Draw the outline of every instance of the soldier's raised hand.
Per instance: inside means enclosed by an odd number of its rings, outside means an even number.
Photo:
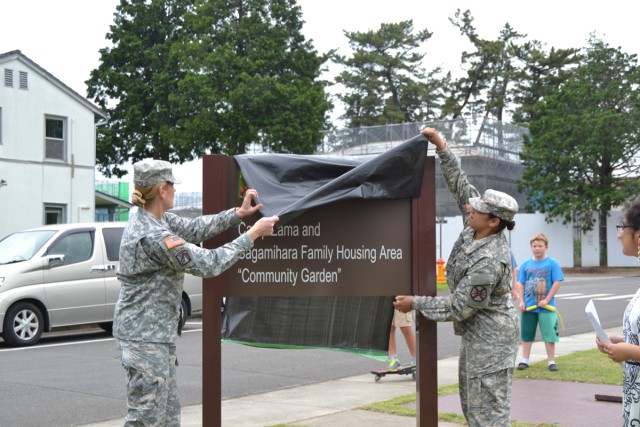
[[[430,143],[436,146],[436,149],[440,151],[445,148],[446,144],[439,134],[435,128],[428,128],[421,129],[421,134],[426,136]]]

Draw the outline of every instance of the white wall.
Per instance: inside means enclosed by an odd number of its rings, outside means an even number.
[[[518,213],[515,218],[516,226],[512,232],[505,231],[506,235],[518,264],[531,257],[529,240],[535,234],[539,232],[545,233],[549,239],[549,248],[548,255],[555,258],[564,269],[574,267],[573,252],[573,224],[564,225],[559,222],[545,223],[545,214],[528,214]],[[620,220],[623,213],[619,210],[612,210],[607,220],[607,261],[609,267],[640,267],[640,261],[635,257],[622,255],[621,244],[617,237],[617,232],[615,226]],[[592,231],[581,234],[581,254],[583,267],[590,267],[599,266],[599,245],[597,217],[594,216],[594,227]],[[442,225],[442,258],[446,261],[457,238],[462,229],[462,216],[446,217],[447,223]],[[440,258],[440,226],[436,224],[436,256]]]
[[[560,223],[546,223],[544,214],[517,214],[515,220],[517,225],[511,232],[504,230],[518,264],[531,257],[530,238],[540,232],[545,233],[549,239],[549,248],[548,255],[556,259],[562,267],[574,267],[572,228],[571,224],[564,225]],[[442,257],[446,261],[457,238],[462,229],[462,216],[446,217],[447,223],[442,225]],[[438,247],[440,237],[439,232],[440,226],[436,225],[436,244]],[[436,257],[440,257],[440,251],[437,246]]]
[[[612,210],[608,219],[607,236],[607,249],[608,247],[607,255],[608,265],[618,267],[636,267],[640,266],[640,263],[637,257],[631,256],[626,256],[622,254],[622,247],[621,243],[617,237],[617,232],[615,225],[619,223],[622,218],[622,212],[619,210]]]
[[[2,143],[0,147],[0,179],[7,181],[7,186],[0,187],[0,239],[12,232],[41,225],[44,221],[44,204],[51,203],[67,205],[67,222],[93,221],[95,205],[95,137],[94,112],[62,89],[59,85],[44,77],[27,63],[17,58],[0,63],[0,75],[4,76],[4,68],[14,69],[14,87],[0,86],[0,106],[2,110]],[[67,119],[67,154],[66,162],[45,161],[45,118],[49,114]],[[19,89],[18,78],[20,70],[28,73],[28,90]]]
[[[594,224],[592,230],[581,233],[581,259],[582,267],[596,267],[600,265],[600,256],[599,233],[599,222],[597,215],[593,215],[592,220]]]

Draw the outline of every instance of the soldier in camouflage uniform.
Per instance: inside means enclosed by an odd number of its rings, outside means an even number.
[[[494,190],[487,190],[481,198],[476,189],[468,182],[466,174],[461,170],[457,159],[434,128],[427,128],[421,131],[436,148],[441,161],[441,167],[448,186],[462,212],[465,227],[454,245],[446,266],[447,280],[451,295],[438,297],[416,296],[398,297],[394,305],[402,311],[419,310],[426,318],[437,321],[453,321],[455,334],[462,336],[459,361],[459,385],[461,404],[468,425],[472,427],[510,426],[511,387],[514,367],[518,349],[519,321],[511,296],[511,261],[508,243],[502,231],[505,227],[511,230],[515,225],[513,218],[518,210],[517,202],[510,195]]]
[[[241,207],[193,219],[186,219],[167,212],[173,205],[175,190],[172,184],[180,182],[172,175],[171,164],[165,161],[153,160],[134,164],[134,178],[135,190],[131,200],[138,208],[129,221],[122,238],[120,250],[120,265],[117,276],[121,283],[121,291],[115,310],[113,329],[126,373],[128,400],[128,413],[125,419],[125,426],[180,426],[180,409],[175,368],[177,364],[175,341],[178,335],[184,272],[205,278],[218,275],[235,263],[241,253],[250,249],[257,237],[271,235],[278,217],[261,218],[248,231],[231,242],[212,250],[200,248],[199,243],[214,236],[239,223],[242,217],[253,215],[262,205],[251,206],[252,199],[258,196],[253,189],[246,191]]]

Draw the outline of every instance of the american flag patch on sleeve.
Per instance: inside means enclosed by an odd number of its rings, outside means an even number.
[[[164,240],[164,242],[169,250],[175,247],[179,246],[183,244],[183,242],[181,238],[177,236],[172,236]]]

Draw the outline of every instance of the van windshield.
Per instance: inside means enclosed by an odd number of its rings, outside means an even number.
[[[11,234],[0,241],[0,265],[24,261],[31,259],[36,252],[57,232],[54,230],[42,230],[38,231],[28,231]]]

